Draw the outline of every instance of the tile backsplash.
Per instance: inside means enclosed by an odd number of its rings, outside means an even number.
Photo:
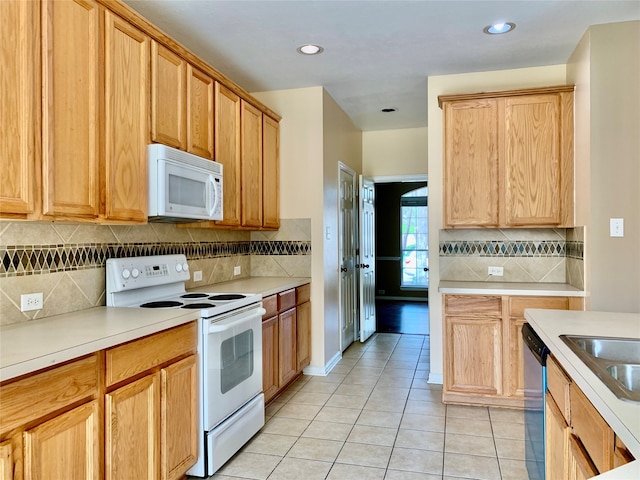
[[[186,255],[192,271],[203,271],[203,280],[199,282],[188,281],[185,287],[190,288],[251,276],[310,276],[311,248],[310,219],[283,219],[278,232],[256,232],[179,228],[170,224],[152,223],[140,226],[68,224],[0,221],[0,326],[84,309],[105,304],[105,265],[108,258],[182,253]],[[44,308],[38,311],[20,312],[20,294],[43,292]],[[235,266],[241,266],[241,275],[233,276]]]
[[[580,289],[584,289],[584,227],[578,227],[569,229],[477,229],[441,230],[439,248],[441,280],[470,281],[568,283]],[[504,267],[504,276],[488,276],[488,266]]]

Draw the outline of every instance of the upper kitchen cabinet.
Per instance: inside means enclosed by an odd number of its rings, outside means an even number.
[[[0,2],[0,38],[3,46],[0,62],[0,129],[3,133],[2,146],[0,150],[0,214],[5,217],[14,215],[24,217],[35,211],[39,197],[39,177],[40,145],[39,141],[40,127],[40,97],[39,93],[40,77],[40,50],[37,41],[40,37],[39,16],[41,6],[39,2],[26,2],[22,0],[7,0]]]
[[[573,225],[573,85],[512,91],[439,96],[439,102],[444,112],[444,223],[446,228],[467,227],[565,227]]]
[[[156,41],[151,42],[151,138],[153,142],[165,144],[181,150],[186,150],[186,116],[187,112],[186,101],[186,61],[176,54]]]
[[[263,169],[262,158],[262,111],[242,99],[241,104],[241,142],[242,176],[241,186],[242,196],[242,226],[261,228],[262,224],[263,189],[262,180]]]
[[[279,123],[275,120],[265,115],[263,115],[263,205],[263,227],[268,228],[278,229],[280,225],[279,208]]]
[[[42,127],[42,214],[49,216],[79,216],[87,218],[99,217],[100,119],[100,67],[99,58],[100,36],[100,13],[98,5],[93,0],[76,0],[67,2],[42,1],[42,49],[44,53],[42,65],[43,92]]]
[[[214,83],[212,78],[194,67],[183,58],[156,41],[151,41],[151,141],[171,146],[208,159],[214,159],[214,129],[213,125]]]
[[[104,113],[105,131],[105,184],[106,210],[105,215],[108,220],[125,221],[146,221],[148,208],[147,184],[148,180],[146,151],[149,138],[148,118],[149,108],[149,83],[150,41],[149,37],[129,23],[107,11],[105,15],[105,109]]]
[[[241,226],[242,184],[240,129],[240,97],[229,89],[216,82],[215,93],[215,160],[223,165],[223,185],[224,189],[223,220],[216,222],[217,225],[234,226]]]

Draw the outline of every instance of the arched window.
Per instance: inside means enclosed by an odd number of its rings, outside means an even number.
[[[401,287],[410,288],[428,288],[428,187],[422,187],[402,195],[401,200],[401,237],[400,241],[402,262],[401,267]]]

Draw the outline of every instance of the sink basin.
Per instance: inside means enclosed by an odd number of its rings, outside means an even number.
[[[627,389],[633,392],[637,392],[640,391],[640,364],[615,364],[607,367],[607,370],[612,377],[623,385]]]
[[[603,382],[617,397],[623,400],[640,403],[640,339],[562,335],[560,337],[564,342]]]

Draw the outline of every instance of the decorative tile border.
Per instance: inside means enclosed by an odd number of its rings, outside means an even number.
[[[71,244],[0,246],[0,277],[24,276],[104,267],[107,259],[112,258],[174,254],[185,254],[189,260],[237,256],[260,255],[309,255],[311,251],[310,242],[276,241],[272,242],[262,241],[258,242],[240,241],[238,242],[209,242],[161,243],[101,244]]]
[[[501,241],[441,241],[439,247],[439,255],[447,257],[453,256],[498,257],[568,257],[582,259],[584,252],[584,242],[548,241]]]

